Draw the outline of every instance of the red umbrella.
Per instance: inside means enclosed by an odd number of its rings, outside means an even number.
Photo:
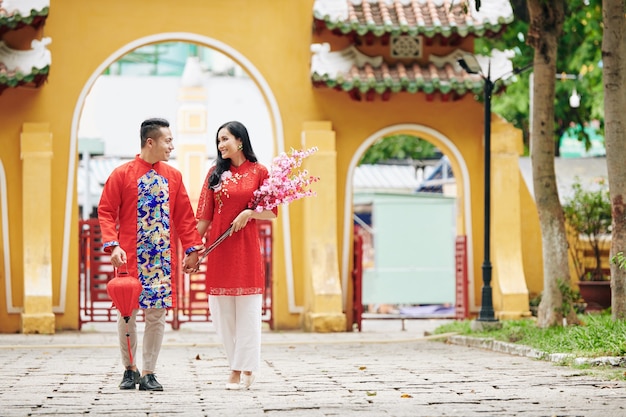
[[[139,297],[143,288],[139,280],[135,277],[128,275],[128,272],[121,273],[122,275],[118,275],[116,269],[114,278],[109,281],[106,288],[109,296],[112,300],[114,305],[123,317],[126,323],[126,334],[131,366],[133,364],[133,360],[130,342],[130,335],[128,329],[128,323],[133,311],[139,307]]]

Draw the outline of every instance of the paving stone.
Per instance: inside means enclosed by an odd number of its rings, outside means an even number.
[[[578,370],[535,359],[539,355],[531,350],[461,340],[462,345],[429,340],[422,335],[438,326],[440,322],[416,321],[407,322],[407,331],[402,331],[398,323],[385,322],[369,332],[364,321],[364,332],[325,334],[263,331],[262,366],[251,390],[227,391],[224,387],[229,371],[222,348],[211,326],[196,326],[166,333],[156,372],[158,380],[164,385],[165,392],[124,391],[117,389],[123,373],[114,327],[100,328],[95,325],[83,332],[60,332],[54,335],[0,335],[0,417],[35,416],[160,416],[329,417],[333,416],[384,417],[419,417],[423,416],[480,417],[502,416],[529,417],[621,417],[626,415],[626,382],[597,379]],[[137,358],[141,364],[141,346]]]

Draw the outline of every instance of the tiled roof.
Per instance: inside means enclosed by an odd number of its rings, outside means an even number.
[[[412,165],[392,165],[370,164],[364,164],[357,167],[354,172],[353,183],[354,189],[361,190],[374,190],[378,189],[391,190],[402,190],[414,192],[420,184],[420,179],[417,174],[417,170]]]
[[[47,78],[50,69],[51,57],[50,51],[46,47],[50,42],[50,38],[44,38],[41,40],[33,40],[31,44],[33,49],[24,51],[11,49],[2,41],[0,41],[0,95],[6,88],[22,86],[31,86],[36,88],[42,85]]]
[[[50,0],[0,0],[0,35],[10,30],[18,29],[24,26],[32,26],[37,28],[44,24],[49,12],[49,8]]]
[[[376,95],[381,95],[383,100],[388,100],[393,93],[405,92],[412,93],[425,93],[429,99],[433,99],[437,93],[443,101],[454,100],[468,93],[477,94],[483,92],[484,82],[480,75],[466,73],[456,61],[462,51],[458,50],[444,57],[431,56],[430,62],[421,65],[417,63],[407,64],[400,62],[389,64],[383,61],[382,57],[370,57],[363,54],[353,45],[341,51],[331,52],[328,44],[313,44],[312,48],[311,77],[313,86],[331,88],[348,92],[353,99],[372,101]],[[506,72],[502,67],[512,67],[504,54],[493,58],[499,71]],[[492,62],[492,79],[496,79],[498,75],[493,71],[494,65]],[[496,87],[503,88],[500,82]]]
[[[49,12],[50,0],[0,0],[0,94],[7,88],[22,86],[39,87],[44,83],[48,75],[51,61],[50,52],[45,46],[50,43],[50,38],[35,39],[31,40],[31,50],[16,50],[11,48],[2,40],[2,36],[7,32],[27,26],[31,26],[38,30],[45,22]]]
[[[429,38],[439,35],[447,38],[454,35],[464,37],[470,35],[482,36],[498,33],[509,23],[513,21],[514,15],[509,0],[491,0],[483,3],[479,13],[475,11],[474,0],[316,0],[314,4],[314,21],[315,29],[320,30],[326,28],[337,33],[346,35],[354,33],[360,36],[371,34],[378,36],[407,34],[412,36],[423,35]]]

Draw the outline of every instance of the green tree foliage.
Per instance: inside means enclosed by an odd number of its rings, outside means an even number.
[[[557,73],[575,75],[577,79],[559,79],[556,85],[555,98],[555,143],[558,147],[558,140],[571,123],[582,125],[593,119],[603,120],[603,95],[601,57],[602,29],[602,0],[567,0],[566,5],[566,18],[563,31],[558,47]],[[481,38],[476,40],[474,53],[489,56],[492,49],[515,51],[513,66],[519,68],[531,63],[533,58],[533,50],[525,41],[529,23],[526,0],[512,0],[515,20],[499,38]],[[529,78],[531,70],[517,76],[516,82],[508,86],[504,92],[493,97],[492,110],[523,131],[525,144],[528,145],[529,123]],[[574,87],[581,96],[580,108],[571,108],[568,102]],[[581,128],[579,138],[589,147],[589,139]]]
[[[378,140],[371,146],[367,150],[359,162],[359,165],[364,164],[374,164],[392,160],[417,160],[433,158],[437,155],[438,151],[436,147],[429,142],[411,135],[400,134],[384,137]]]

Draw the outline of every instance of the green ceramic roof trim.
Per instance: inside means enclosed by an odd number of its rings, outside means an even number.
[[[44,7],[43,9],[38,11],[34,10],[31,10],[31,14],[27,16],[23,16],[19,13],[9,16],[4,15],[0,15],[0,28],[4,28],[13,29],[17,27],[21,24],[31,25],[36,18],[47,17],[49,12],[49,7]]]
[[[10,76],[6,74],[0,74],[0,85],[5,85],[9,87],[16,87],[19,85],[28,83],[33,82],[36,77],[42,75],[48,75],[50,66],[45,67],[40,69],[34,68],[32,70],[29,74],[25,74],[21,72],[18,72]]]
[[[446,94],[455,91],[458,95],[463,95],[470,92],[474,94],[482,94],[484,87],[484,82],[481,78],[477,81],[472,81],[468,80],[464,82],[454,79],[443,81],[436,78],[427,81],[423,78],[410,79],[406,77],[396,80],[386,76],[384,80],[365,80],[351,78],[347,79],[340,75],[337,79],[330,78],[327,74],[321,75],[314,73],[312,77],[313,82],[317,84],[323,83],[330,88],[335,88],[338,86],[343,90],[347,92],[357,88],[362,94],[372,90],[379,94],[389,91],[395,93],[403,91],[411,93],[423,92],[427,94],[431,94],[437,91]]]
[[[386,24],[381,26],[373,23],[363,24],[357,21],[350,22],[344,21],[332,21],[329,16],[322,16],[319,12],[315,12],[315,18],[323,22],[329,30],[338,30],[343,34],[354,32],[361,36],[371,33],[378,37],[388,34],[395,36],[405,34],[412,36],[422,35],[431,38],[437,35],[448,37],[456,33],[463,37],[473,34],[480,37],[490,31],[496,33],[500,32],[505,26],[513,21],[513,15],[508,19],[504,17],[498,18],[498,22],[494,24],[489,22],[485,22],[475,25],[471,22],[463,26],[417,26]]]

